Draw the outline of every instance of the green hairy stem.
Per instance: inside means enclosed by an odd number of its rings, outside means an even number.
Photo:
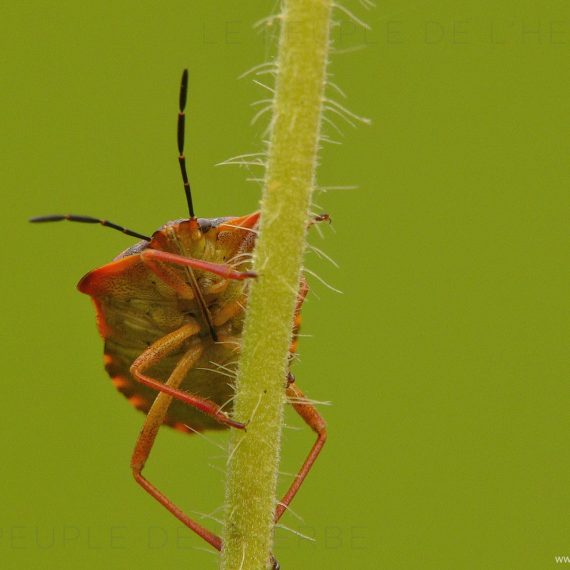
[[[289,346],[305,247],[307,225],[314,183],[329,43],[329,33],[332,4],[331,0],[285,0],[282,11],[275,94],[267,166],[261,206],[261,223],[254,256],[254,268],[260,276],[251,283],[238,375],[233,417],[247,423],[247,430],[232,430],[226,490],[226,515],[221,566],[223,570],[261,570],[268,567],[273,540],[276,492]]]

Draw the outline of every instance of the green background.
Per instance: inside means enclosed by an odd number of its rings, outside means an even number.
[[[283,523],[294,531],[316,538],[314,544],[280,528],[275,549],[283,568],[434,569],[542,569],[556,566],[555,555],[570,555],[569,429],[567,254],[568,185],[570,13],[567,2],[389,1],[368,13],[357,1],[346,4],[374,28],[366,33],[343,18],[335,30],[334,79],[347,92],[349,109],[372,118],[372,126],[353,129],[331,115],[343,132],[339,146],[325,145],[318,179],[322,185],[358,185],[357,190],[333,190],[315,197],[320,210],[330,213],[335,223],[311,240],[341,265],[339,270],[309,253],[306,266],[344,293],[340,296],[311,278],[312,293],[305,307],[301,360],[294,370],[299,383],[313,398],[334,403],[321,409],[330,426],[330,442],[293,506]],[[74,291],[79,278],[133,243],[133,239],[102,228],[67,224],[31,226],[25,220],[34,215],[71,212],[106,217],[145,234],[186,212],[174,147],[178,78],[184,65],[192,71],[187,147],[197,212],[204,217],[247,213],[258,206],[260,187],[245,180],[259,171],[213,165],[237,154],[260,151],[264,122],[250,126],[254,101],[268,96],[264,89],[238,76],[273,53],[270,31],[254,31],[251,24],[272,12],[273,3],[255,2],[9,2],[2,10],[2,320],[3,403],[0,418],[0,562],[3,568],[215,568],[217,557],[132,482],[128,459],[143,418],[116,394],[102,367],[100,344],[89,299]],[[148,477],[186,510],[210,514],[222,505],[225,434],[192,438],[164,429],[147,470]],[[282,471],[293,473],[313,439],[306,430],[286,430]],[[291,413],[287,424],[301,427]]]

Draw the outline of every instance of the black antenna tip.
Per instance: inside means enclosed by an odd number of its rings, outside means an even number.
[[[180,91],[179,106],[180,111],[183,112],[185,109],[187,97],[188,85],[188,69],[184,69],[182,74]]]
[[[66,216],[60,215],[46,215],[48,216],[43,216],[33,217],[28,220],[29,222],[34,223],[52,222],[57,221],[61,221],[66,219]]]
[[[187,99],[188,85],[188,69],[184,69],[182,75],[180,88],[179,105],[179,109],[177,125],[177,139],[179,155],[178,159],[182,177],[188,208],[190,217],[195,218],[191,192],[191,188],[186,168],[186,159],[184,155],[185,123],[185,108]]]

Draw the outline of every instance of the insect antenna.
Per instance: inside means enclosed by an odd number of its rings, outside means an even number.
[[[107,220],[87,216],[71,215],[49,215],[47,216],[43,216],[31,218],[29,221],[33,223],[55,222],[64,220],[74,222],[97,224],[114,229],[130,236],[144,240],[151,241],[150,237],[144,235],[116,224]]]
[[[178,158],[189,212],[191,218],[195,218],[194,210],[191,192],[191,188],[186,167],[186,159],[184,153],[185,131],[185,110],[187,98],[188,86],[188,69],[184,69],[181,80],[179,100],[179,109],[177,127],[177,137],[179,156]]]

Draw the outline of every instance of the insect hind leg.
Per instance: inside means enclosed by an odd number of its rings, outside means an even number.
[[[157,396],[148,413],[136,443],[131,460],[131,467],[134,477],[138,484],[186,526],[218,550],[221,550],[221,538],[216,535],[188,516],[142,475],[142,471],[153,447],[157,433],[164,420],[173,398],[171,395],[161,392]],[[194,344],[179,361],[166,383],[171,388],[178,388],[189,370],[195,365],[202,353],[202,347],[198,344]]]
[[[294,409],[311,429],[317,434],[317,438],[290,487],[276,507],[275,516],[275,522],[278,522],[299,490],[321,451],[327,439],[326,423],[314,406],[308,401],[303,393],[295,384],[292,376],[288,376],[286,393]]]
[[[220,552],[222,545],[221,538],[187,515],[155,486],[142,475],[142,471],[147,461],[154,444],[158,431],[163,423],[169,407],[174,397],[168,393],[160,392],[157,396],[148,413],[136,443],[131,460],[131,469],[136,482],[146,491],[187,527]],[[197,341],[184,355],[178,362],[175,368],[164,385],[173,390],[177,390],[187,374],[196,364],[202,353],[202,345]],[[271,556],[271,570],[279,570],[280,566],[275,557]]]

